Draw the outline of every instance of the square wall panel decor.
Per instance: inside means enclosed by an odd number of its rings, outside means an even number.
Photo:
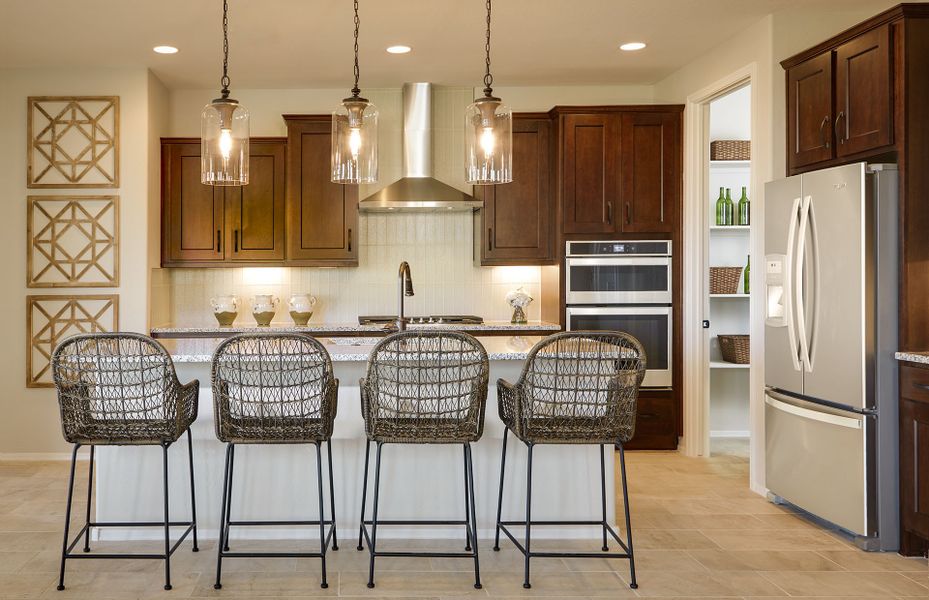
[[[79,187],[116,188],[119,184],[119,98],[115,96],[43,96],[28,98],[28,127],[27,188],[75,188]]]
[[[118,329],[118,295],[29,295],[27,299],[27,364],[26,383],[27,387],[54,387],[51,364],[52,353],[59,342],[71,336],[82,333],[113,332]]]
[[[52,287],[115,287],[119,285],[119,201],[117,196],[89,196],[29,196],[27,202],[27,286],[35,288]]]

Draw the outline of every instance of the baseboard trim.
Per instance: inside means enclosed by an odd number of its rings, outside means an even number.
[[[751,433],[747,430],[710,430],[710,438],[749,438]]]
[[[65,453],[0,453],[0,461],[9,462],[28,462],[51,461],[71,461],[71,452]],[[78,460],[87,460],[88,456],[79,453]]]

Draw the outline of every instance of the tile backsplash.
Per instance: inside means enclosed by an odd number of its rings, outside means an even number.
[[[406,314],[411,315],[446,314],[476,314],[487,320],[508,320],[512,312],[504,299],[508,292],[521,286],[535,299],[526,313],[530,320],[540,320],[542,267],[478,267],[473,260],[472,214],[468,212],[440,213],[361,214],[360,218],[359,263],[358,268],[265,268],[167,269],[153,284],[152,325],[196,325],[214,322],[209,299],[221,294],[236,294],[242,301],[236,324],[253,324],[250,300],[257,293],[273,293],[283,301],[273,322],[291,322],[285,304],[291,293],[311,293],[319,299],[311,322],[354,323],[359,315],[393,315],[397,309],[397,270],[401,260],[409,261],[416,296],[406,298]]]

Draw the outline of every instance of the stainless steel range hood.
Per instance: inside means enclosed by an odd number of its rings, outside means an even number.
[[[432,89],[430,83],[408,83],[403,85],[402,94],[403,112],[402,178],[359,202],[359,210],[370,212],[391,212],[396,211],[417,212],[447,210],[474,210],[482,207],[482,202],[472,196],[438,180],[433,177],[432,132]]]

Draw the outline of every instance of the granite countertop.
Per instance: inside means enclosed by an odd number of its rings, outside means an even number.
[[[493,361],[524,360],[533,346],[545,337],[541,336],[502,336],[488,337],[478,337],[488,354],[488,359]],[[171,355],[174,363],[210,363],[215,349],[219,342],[217,338],[204,338],[202,339],[168,339],[161,342]],[[374,337],[362,337],[352,338],[340,337],[338,338],[320,338],[328,351],[333,362],[365,362],[378,339]]]
[[[242,333],[278,332],[283,333],[305,333],[318,337],[345,336],[379,336],[387,333],[382,325],[361,325],[357,323],[310,323],[306,326],[296,326],[290,323],[273,323],[268,327],[260,327],[247,323],[237,324],[231,327],[219,327],[215,322],[206,324],[178,325],[151,328],[151,335],[156,338],[220,338]],[[560,331],[559,324],[542,321],[532,321],[522,324],[514,324],[508,321],[486,321],[481,324],[408,324],[408,330],[428,330],[445,329],[470,333],[477,336],[483,333],[504,335],[509,332],[516,334],[536,335]]]
[[[929,364],[929,352],[895,352],[895,358],[900,361]]]

